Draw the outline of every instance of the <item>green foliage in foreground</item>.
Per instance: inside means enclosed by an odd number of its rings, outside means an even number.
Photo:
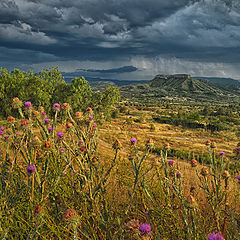
[[[97,93],[93,92],[87,81],[82,77],[73,79],[70,84],[65,82],[61,73],[56,67],[49,70],[43,70],[37,74],[32,71],[24,72],[17,69],[13,71],[9,72],[5,69],[0,69],[0,117],[5,118],[12,113],[11,105],[13,97],[19,97],[23,102],[31,100],[32,103],[37,106],[43,106],[49,112],[55,102],[62,103],[66,102],[71,103],[73,111],[79,111],[83,110],[88,106],[94,106],[100,110],[103,110],[108,116],[111,109],[111,107],[118,103],[120,99],[120,94],[118,88],[111,86],[101,93]],[[16,111],[13,115],[18,116]]]

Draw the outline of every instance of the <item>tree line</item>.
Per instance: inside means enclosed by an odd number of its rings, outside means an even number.
[[[31,101],[34,106],[43,106],[47,111],[51,110],[54,103],[61,103],[68,102],[72,107],[72,111],[80,111],[86,109],[86,107],[90,106],[96,110],[103,112],[107,117],[113,106],[119,103],[120,97],[119,89],[113,86],[109,86],[102,92],[92,90],[87,80],[83,77],[77,77],[72,79],[70,83],[67,83],[58,68],[45,69],[40,72],[36,73],[32,71],[27,72],[16,69],[12,71],[2,68],[0,71],[0,117],[3,119],[10,115],[18,115],[11,107],[13,98],[17,97],[23,101]]]

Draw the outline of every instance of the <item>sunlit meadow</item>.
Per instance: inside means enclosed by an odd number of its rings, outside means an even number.
[[[0,134],[1,148],[1,174],[0,229],[1,239],[207,239],[211,240],[232,239],[239,239],[239,196],[240,176],[235,175],[231,176],[228,167],[229,161],[225,161],[225,151],[217,152],[215,142],[206,141],[206,151],[208,151],[208,164],[200,164],[197,160],[193,159],[187,163],[187,172],[181,165],[178,158],[171,159],[168,155],[171,151],[171,145],[166,142],[158,154],[153,154],[154,144],[153,139],[140,139],[130,136],[126,142],[121,143],[116,135],[111,147],[107,145],[107,157],[99,150],[98,139],[98,134],[107,122],[102,123],[91,107],[87,107],[83,112],[73,112],[69,103],[54,104],[50,113],[46,113],[43,107],[34,105],[29,101],[23,103],[19,98],[13,98],[12,108],[18,110],[20,119],[9,116],[1,128]],[[193,185],[185,184],[189,178],[193,181]],[[145,145],[138,145],[139,141],[145,141]]]

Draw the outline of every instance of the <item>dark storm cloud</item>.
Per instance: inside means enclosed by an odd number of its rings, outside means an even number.
[[[36,0],[0,0],[0,45],[4,51],[0,52],[0,60],[2,64],[7,57],[7,63],[13,65],[18,62],[22,55],[21,63],[28,63],[78,60],[83,61],[105,61],[110,59],[114,61],[122,59],[127,61],[137,56],[149,58],[160,57],[175,58],[186,61],[226,63],[236,63],[240,61],[239,51],[240,45],[240,4],[239,0],[154,0]],[[17,52],[15,60],[12,56],[13,51]],[[133,65],[129,61],[125,64]],[[121,68],[117,65],[116,69]]]
[[[119,68],[105,69],[101,70],[97,69],[77,69],[78,72],[78,70],[83,71],[90,72],[105,73],[125,73],[134,72],[138,70],[136,67],[132,66],[124,66]]]

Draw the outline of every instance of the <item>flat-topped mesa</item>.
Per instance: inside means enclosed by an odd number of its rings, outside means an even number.
[[[166,75],[160,74],[156,76],[156,78],[161,79],[169,79],[173,78],[178,79],[190,79],[191,77],[191,75],[187,74],[180,74],[168,75],[164,74]]]
[[[191,78],[191,75],[187,74],[174,74],[173,77],[175,78],[179,78],[177,79],[182,78],[186,79],[184,78],[189,79]]]

